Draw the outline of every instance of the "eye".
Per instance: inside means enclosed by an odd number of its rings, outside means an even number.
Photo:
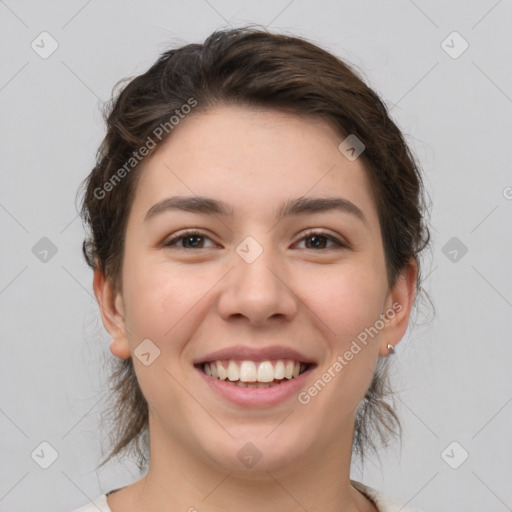
[[[310,241],[310,243],[306,242],[306,246],[305,249],[330,249],[338,247],[339,248],[347,248],[348,246],[339,239],[332,235],[325,232],[319,231],[310,231],[298,242],[300,243],[303,241]],[[330,242],[335,245],[330,247],[325,246]]]
[[[209,237],[202,233],[197,231],[187,231],[173,237],[162,244],[163,247],[174,247],[180,249],[203,249],[216,246]],[[332,235],[322,231],[309,231],[298,243],[306,242],[305,249],[324,249],[347,248],[349,247],[338,238]],[[206,239],[211,242],[211,246],[205,246]],[[330,242],[331,246],[327,246]]]
[[[205,240],[212,240],[204,234],[196,231],[189,231],[185,232],[166,241],[162,245],[165,247],[170,247],[175,246],[179,249],[201,249],[205,248],[204,243]],[[214,245],[212,242],[212,248]]]

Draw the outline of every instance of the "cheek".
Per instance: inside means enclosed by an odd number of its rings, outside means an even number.
[[[297,282],[302,283],[300,296],[308,306],[323,323],[326,334],[334,347],[342,351],[347,343],[354,339],[363,331],[375,323],[379,316],[387,289],[383,276],[366,266],[349,265],[331,270],[320,269],[315,276],[305,274]]]
[[[373,275],[370,270],[358,273],[353,269],[349,272],[340,272],[317,281],[309,294],[309,299],[306,303],[320,320],[325,337],[325,358],[320,363],[315,380],[299,396],[299,403],[311,412],[311,417],[321,417],[325,410],[332,411],[331,420],[326,428],[333,437],[342,428],[350,428],[356,408],[364,396],[372,380],[378,356],[378,336],[370,337],[365,330],[374,325],[381,311],[383,284],[377,275]]]
[[[303,285],[301,297],[314,314],[319,320],[318,324],[325,334],[325,359],[321,361],[316,381],[311,388],[305,390],[304,401],[315,400],[315,406],[331,408],[344,404],[344,411],[354,411],[371,382],[378,356],[378,335],[368,334],[379,317],[387,287],[382,275],[368,267],[348,266],[344,269],[338,269],[333,272],[319,272],[315,279],[302,279]]]
[[[149,257],[143,261],[135,255],[125,262],[124,289],[127,306],[126,310],[128,325],[133,343],[140,339],[149,338],[163,349],[170,339],[177,340],[176,348],[183,333],[193,328],[187,324],[197,322],[197,312],[203,309],[203,303],[207,298],[208,292],[216,282],[216,276],[206,271],[191,271],[185,267],[180,271],[179,267],[162,264],[162,262],[151,262]]]

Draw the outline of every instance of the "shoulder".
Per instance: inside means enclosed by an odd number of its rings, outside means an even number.
[[[104,494],[87,504],[83,506],[72,511],[73,512],[112,512],[108,505],[107,500],[106,494]]]
[[[409,508],[387,496],[381,492],[357,481],[351,480],[351,485],[362,493],[375,504],[379,512],[421,512],[416,509]]]

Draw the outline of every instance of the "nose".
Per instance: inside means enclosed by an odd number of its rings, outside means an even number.
[[[234,258],[234,267],[222,282],[223,286],[222,292],[218,302],[218,310],[221,317],[227,321],[231,321],[235,318],[244,318],[253,326],[267,326],[276,321],[290,321],[296,314],[298,307],[298,299],[291,288],[290,283],[290,278],[271,250],[267,249],[254,261],[249,263],[235,253]]]

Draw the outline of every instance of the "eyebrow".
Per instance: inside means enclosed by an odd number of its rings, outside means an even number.
[[[339,197],[300,197],[285,202],[277,212],[278,221],[290,216],[324,212],[335,210],[350,214],[367,224],[367,221],[361,209],[349,200]],[[218,215],[226,217],[233,215],[233,207],[227,203],[211,198],[199,196],[174,196],[163,200],[152,206],[147,212],[144,220],[147,221],[164,212],[175,210],[212,215]]]

